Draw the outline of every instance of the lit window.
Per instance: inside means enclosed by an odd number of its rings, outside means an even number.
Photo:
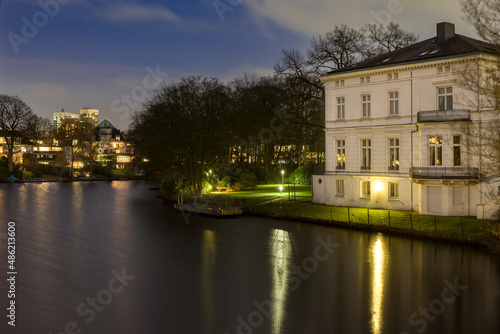
[[[370,181],[362,181],[361,184],[361,197],[364,197],[369,198],[371,195],[371,190]]]
[[[344,119],[345,117],[345,97],[338,97],[337,100],[337,118],[340,119]]]
[[[371,115],[371,96],[368,94],[364,94],[366,95],[362,95],[362,116],[365,117],[370,117]]]
[[[441,166],[442,164],[442,136],[429,136],[429,159],[430,157],[429,164],[431,166]]]
[[[120,163],[129,163],[131,159],[130,156],[117,156],[117,162]]]
[[[370,170],[371,168],[371,139],[363,139],[361,140],[362,152],[362,161],[361,170]]]
[[[389,92],[389,114],[392,115],[399,115],[399,93],[397,92]]]
[[[336,195],[339,196],[344,196],[344,180],[336,180]]]
[[[388,186],[388,190],[389,194],[388,195],[389,199],[398,199],[399,197],[399,183],[397,182],[389,182]]]
[[[438,108],[440,111],[447,110],[453,110],[453,89],[452,85],[447,87],[439,87],[438,90]]]
[[[399,139],[397,138],[390,138],[389,141],[389,170],[399,170],[399,149],[400,151],[399,144]]]
[[[461,137],[460,135],[456,135],[454,136],[453,137],[453,165],[456,166],[461,166]]]
[[[337,169],[345,169],[346,158],[345,155],[345,140],[338,140],[336,141],[337,145]]]

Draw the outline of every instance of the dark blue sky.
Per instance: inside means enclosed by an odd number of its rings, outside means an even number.
[[[37,114],[47,117],[62,109],[75,113],[85,106],[92,106],[101,110],[100,120],[107,118],[116,126],[124,130],[128,127],[131,113],[139,108],[144,93],[150,94],[157,81],[149,74],[158,68],[164,80],[171,82],[188,75],[201,75],[229,80],[246,71],[263,75],[272,73],[273,64],[281,55],[281,49],[293,47],[304,50],[308,47],[310,38],[322,34],[341,22],[353,27],[362,27],[367,21],[399,22],[404,29],[415,32],[423,38],[434,36],[436,23],[442,21],[456,23],[458,33],[475,37],[472,28],[463,22],[458,0],[435,1],[431,0],[353,0],[349,1],[317,0],[222,0],[148,1],[128,0],[3,0],[0,9],[0,93],[19,96],[30,105]]]

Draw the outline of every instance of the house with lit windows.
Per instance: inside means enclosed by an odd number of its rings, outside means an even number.
[[[134,151],[131,143],[126,141],[124,133],[118,129],[116,129],[106,118],[96,127],[94,131],[96,155],[96,161],[103,164],[113,163],[115,169],[130,169],[133,161]]]
[[[329,73],[321,78],[325,85],[325,115],[326,157],[325,174],[312,176],[313,202],[328,205],[403,210],[435,215],[472,216],[489,218],[497,208],[494,196],[500,193],[500,184],[489,178],[487,186],[483,181],[485,173],[492,173],[485,169],[486,163],[481,140],[472,142],[468,136],[471,131],[479,126],[498,124],[498,105],[485,103],[486,98],[462,85],[463,72],[470,64],[481,64],[480,68],[499,65],[498,49],[494,45],[454,33],[455,25],[448,23],[438,23],[437,36],[406,47]]]

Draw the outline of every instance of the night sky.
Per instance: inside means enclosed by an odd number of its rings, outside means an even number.
[[[52,113],[64,109],[68,112],[78,113],[80,108],[87,106],[100,109],[100,120],[106,118],[123,131],[129,126],[131,113],[140,108],[140,102],[144,101],[143,92],[150,93],[158,83],[150,73],[159,70],[159,78],[171,82],[188,75],[200,75],[230,80],[244,72],[262,75],[272,74],[273,65],[280,57],[282,48],[297,48],[305,51],[312,36],[322,35],[340,23],[359,28],[369,21],[386,23],[391,21],[400,23],[403,29],[417,33],[423,39],[435,36],[436,23],[444,21],[455,23],[457,33],[477,38],[470,26],[462,20],[462,14],[458,0],[437,1],[433,0],[352,0],[348,1],[316,0],[192,0],[179,1],[87,0],[2,0],[0,10],[0,94],[19,95],[39,116],[52,117]],[[126,102],[123,95],[136,96]]]

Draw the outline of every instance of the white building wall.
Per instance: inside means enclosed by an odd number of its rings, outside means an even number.
[[[332,77],[325,81],[326,157],[326,175],[313,176],[313,202],[330,205],[404,210],[435,214],[463,216],[478,214],[477,206],[484,204],[478,180],[411,180],[410,175],[410,167],[429,167],[429,135],[439,135],[443,137],[443,160],[442,167],[453,167],[453,135],[466,136],[463,132],[466,122],[455,122],[417,123],[418,111],[438,110],[438,87],[453,86],[453,109],[471,109],[471,101],[479,100],[474,93],[458,87],[455,70],[458,66],[455,59],[418,64],[340,74]],[[400,138],[400,171],[389,171],[389,138]],[[370,172],[361,170],[361,139],[371,139],[372,161]],[[440,187],[441,212],[429,212],[428,188],[433,186]],[[346,140],[346,170],[336,170],[336,140]],[[468,152],[469,148],[462,144],[461,156],[462,162],[461,167],[479,167],[479,158]],[[389,116],[389,96],[390,91],[397,91],[399,95],[399,116]],[[362,94],[371,94],[371,118],[362,118]],[[388,182],[399,182],[399,199],[389,199],[388,191]],[[370,198],[361,198],[361,183],[364,179],[371,182],[372,192]],[[337,97],[345,97],[345,119],[337,119]],[[344,180],[345,192],[343,196],[336,195],[336,180]],[[474,121],[486,115],[485,111],[479,114],[472,108],[471,117]],[[393,79],[387,78],[390,73]],[[321,177],[322,183],[317,183]]]

